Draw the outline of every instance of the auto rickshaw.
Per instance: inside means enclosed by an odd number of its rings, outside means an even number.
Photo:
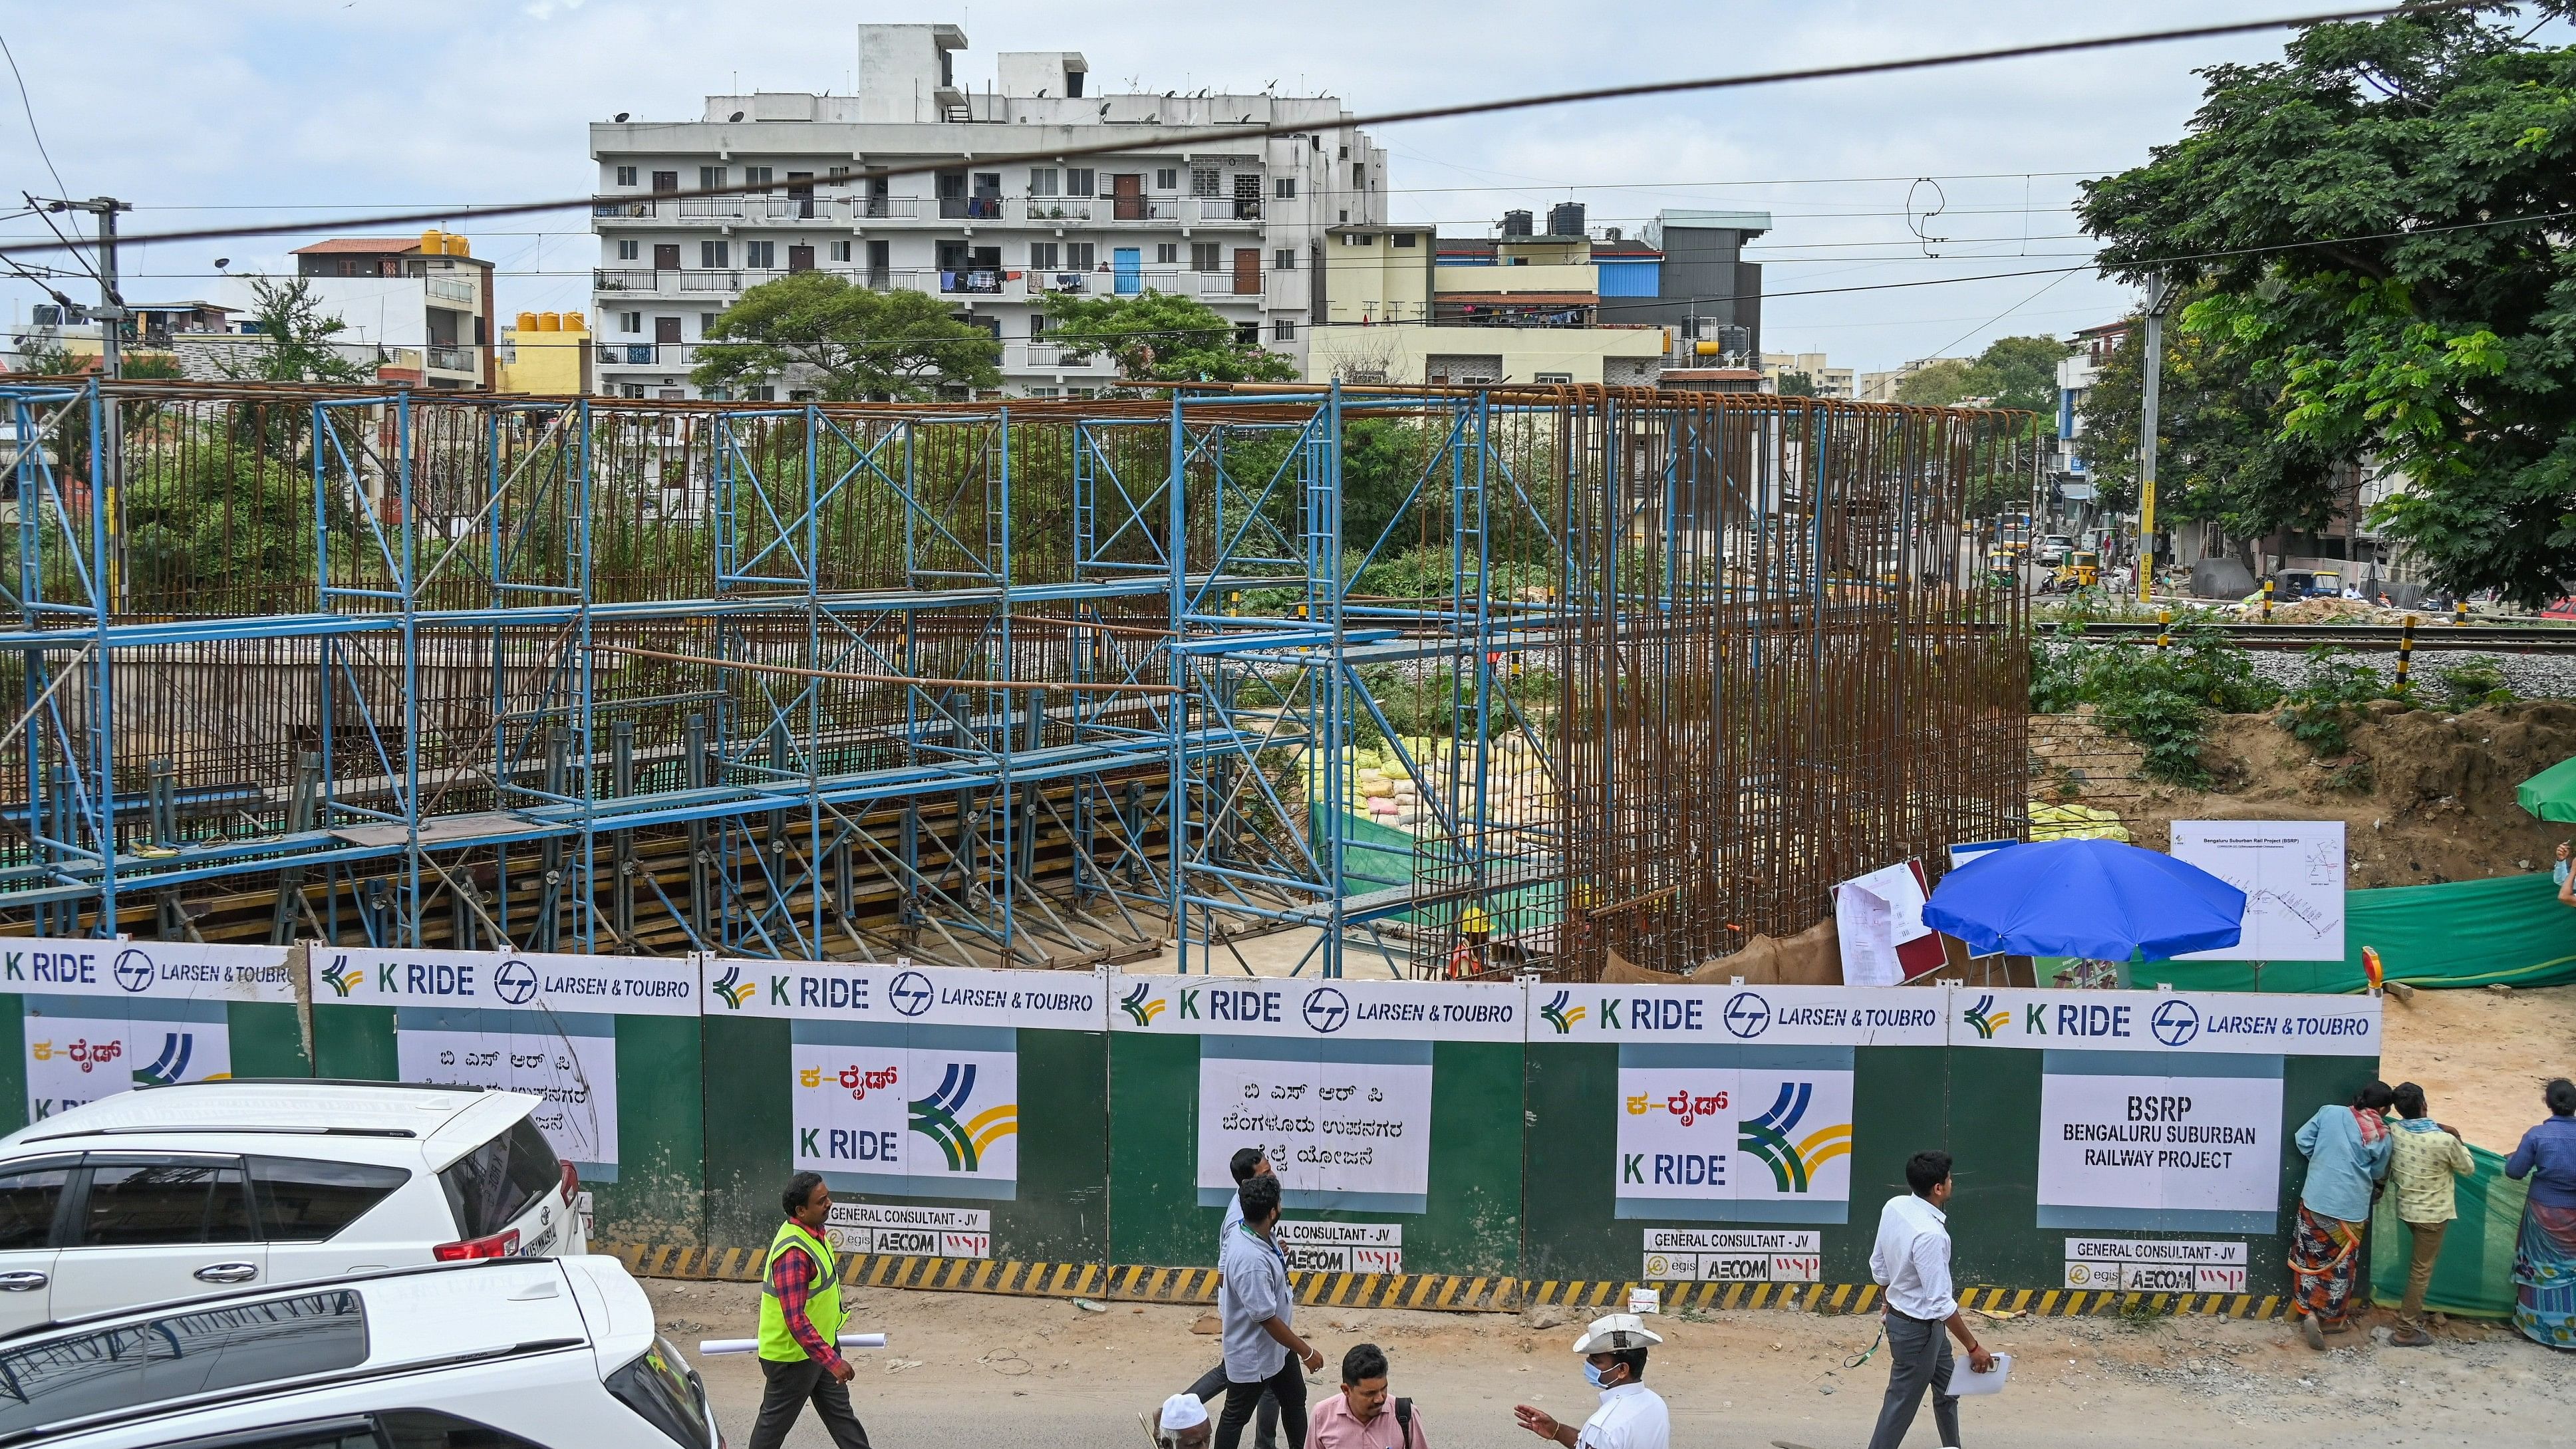
[[[2009,591],[2019,586],[2020,574],[2015,555],[2009,549],[1997,548],[1989,552],[1986,576],[1988,587]]]
[[[2098,587],[2100,581],[2099,554],[2094,552],[2078,550],[2070,552],[2056,570],[2054,576],[2058,588],[2062,590]]]

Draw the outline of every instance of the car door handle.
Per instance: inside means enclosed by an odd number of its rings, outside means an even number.
[[[46,1287],[49,1281],[48,1275],[40,1272],[25,1271],[0,1274],[0,1291],[13,1292],[26,1292]]]
[[[242,1262],[213,1264],[195,1271],[194,1277],[203,1282],[230,1284],[250,1281],[258,1277],[258,1268],[254,1264]]]

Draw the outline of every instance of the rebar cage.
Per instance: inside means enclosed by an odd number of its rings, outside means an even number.
[[[0,931],[409,947],[866,957],[1042,967],[1143,959],[1176,943],[1182,970],[1241,969],[1235,937],[1284,927],[1309,933],[1302,972],[1594,974],[1610,958],[1676,971],[1822,917],[1833,880],[1955,841],[2017,834],[2023,807],[2027,605],[2017,571],[1989,569],[2000,518],[2027,508],[2037,456],[2028,415],[1641,390],[1175,390],[1142,397],[940,405],[674,403],[209,384],[29,381],[0,388],[14,627],[0,645],[16,725],[0,743]]]

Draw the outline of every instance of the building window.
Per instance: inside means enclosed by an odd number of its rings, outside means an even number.
[[[1176,265],[1178,260],[1178,243],[1157,243],[1155,260],[1158,265]]]
[[[679,190],[679,173],[675,170],[666,171],[659,170],[652,172],[652,190],[657,193],[675,192]]]
[[[1293,271],[1296,266],[1297,254],[1295,248],[1275,248],[1274,255],[1274,269],[1280,271]]]
[[[702,165],[698,169],[698,186],[702,189],[722,188],[726,183],[727,167],[721,165],[711,166]]]
[[[1296,337],[1296,322],[1288,317],[1274,320],[1272,330],[1272,341],[1277,342],[1293,342]]]
[[[828,168],[826,179],[833,183],[839,184],[848,182],[852,172],[852,167],[845,165],[836,165]]]
[[[638,311],[624,311],[619,313],[620,331],[625,334],[640,334],[642,330],[642,313]]]
[[[1029,172],[1028,195],[1035,197],[1053,197],[1060,194],[1060,173],[1056,167],[1032,167]]]
[[[1392,245],[1399,248],[1414,248],[1419,240],[1417,234],[1407,233],[1397,233],[1392,236],[1391,241]]]
[[[1544,385],[1550,384],[1569,385],[1574,381],[1569,372],[1539,372],[1534,375],[1534,382]]]
[[[1221,174],[1216,168],[1198,167],[1191,171],[1191,195],[1201,198],[1214,198],[1220,196]]]
[[[622,187],[632,187],[638,184],[638,168],[630,165],[622,165],[615,168],[615,184]]]
[[[1223,271],[1222,248],[1220,244],[1193,242],[1191,246],[1191,270],[1205,273]]]
[[[640,244],[637,240],[623,239],[616,242],[618,260],[625,261],[640,260]]]
[[[744,171],[744,185],[751,187],[766,188],[772,184],[772,168],[767,166],[745,166]]]
[[[776,392],[773,385],[753,385],[746,390],[746,400],[761,402],[776,401]]]
[[[1060,264],[1060,246],[1053,242],[1032,242],[1029,248],[1029,265],[1034,271],[1056,271]]]
[[[1275,180],[1274,192],[1276,199],[1285,200],[1294,199],[1297,193],[1297,183],[1295,177],[1280,177]]]
[[[1354,163],[1352,167],[1352,187],[1356,190],[1364,190],[1366,186],[1366,170],[1365,163]]]
[[[775,241],[755,240],[745,242],[745,266],[755,269],[770,269],[775,267]]]
[[[832,241],[829,245],[829,257],[832,261],[846,263],[852,260],[852,246],[850,241],[845,239]]]
[[[1048,320],[1045,311],[1033,311],[1029,318],[1029,338],[1033,341],[1042,340],[1045,335]]]
[[[643,384],[629,383],[624,385],[622,391],[625,398],[640,400],[646,395]]]
[[[1060,389],[1052,387],[1033,387],[1028,389],[1026,395],[1033,399],[1052,399],[1059,396]]]
[[[1260,342],[1259,325],[1256,321],[1236,324],[1235,339],[1238,345],[1248,347],[1258,346]]]
[[[1065,195],[1077,197],[1089,197],[1095,194],[1095,173],[1093,168],[1076,167],[1065,170]]]
[[[1375,246],[1377,238],[1375,233],[1358,233],[1356,234],[1346,234],[1343,239],[1346,246]]]
[[[718,325],[721,314],[717,312],[701,312],[700,317],[700,333],[702,337],[714,332]]]
[[[1070,242],[1065,245],[1065,265],[1068,270],[1089,271],[1095,266],[1095,244],[1090,242]]]
[[[1178,189],[1178,168],[1158,168],[1155,172],[1155,189],[1162,191],[1173,191]]]
[[[701,267],[707,269],[724,269],[730,267],[730,242],[726,238],[701,241]]]

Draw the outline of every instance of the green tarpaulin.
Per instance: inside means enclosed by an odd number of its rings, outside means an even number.
[[[2178,990],[2349,993],[2365,989],[2362,947],[2376,948],[2389,979],[2423,987],[2474,987],[2494,983],[2531,986],[2576,983],[2576,912],[2557,900],[2551,878],[2546,873],[2431,885],[2348,891],[2346,898],[2346,958],[2340,962],[2151,962],[2133,969],[2133,980],[2142,987],[2168,981]]]
[[[2457,1181],[2457,1219],[2446,1233],[2427,1292],[2426,1308],[2448,1314],[2484,1318],[2510,1317],[2515,1294],[2511,1268],[2528,1185],[2503,1176],[2503,1156],[2471,1145],[2476,1172]],[[2411,1233],[2396,1216],[2394,1191],[2381,1195],[2371,1226],[2370,1288],[2376,1303],[2394,1308],[2403,1298],[2411,1255]]]
[[[2522,782],[2517,788],[2516,799],[2521,808],[2538,819],[2565,822],[2576,822],[2576,758],[2571,758]]]

